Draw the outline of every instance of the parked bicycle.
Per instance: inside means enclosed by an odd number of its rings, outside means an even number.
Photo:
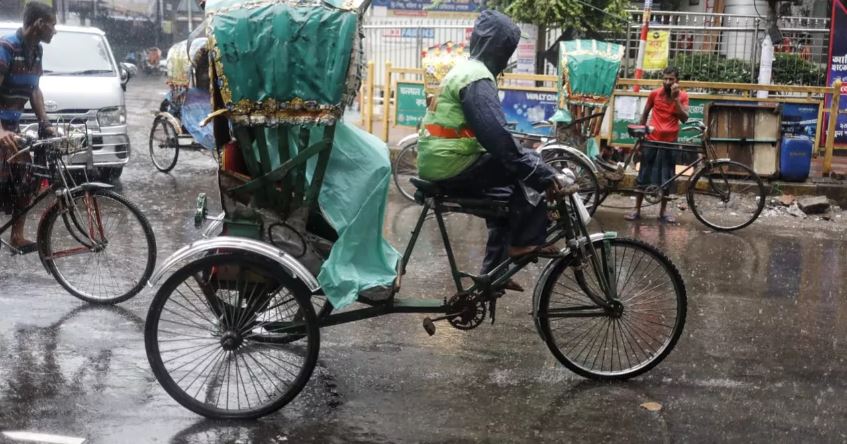
[[[581,184],[581,192],[596,196],[596,200],[586,205],[592,213],[612,193],[642,193],[646,202],[656,204],[669,197],[672,185],[679,178],[688,175],[683,187],[689,207],[696,218],[705,225],[717,231],[730,231],[744,228],[756,220],[765,206],[768,191],[762,180],[753,169],[743,164],[720,157],[709,139],[708,129],[702,121],[693,121],[683,126],[680,131],[693,131],[700,135],[702,142],[698,144],[658,142],[645,140],[650,128],[643,125],[628,125],[629,136],[637,138],[637,142],[626,156],[624,161],[614,164],[598,158],[594,159],[595,178],[588,177]],[[687,157],[694,160],[683,162],[684,168],[662,184],[648,186],[641,189],[632,188],[626,189],[621,186],[627,170],[638,162],[645,148],[651,148],[659,151],[672,150],[681,158]],[[572,163],[584,162],[584,159],[574,157],[569,153],[560,153]]]
[[[68,135],[38,140],[31,131],[24,130],[17,141],[20,150],[0,168],[15,168],[16,186],[37,189],[43,182],[42,189],[29,206],[22,210],[13,212],[12,218],[0,227],[1,235],[41,201],[53,197],[56,201],[46,209],[39,222],[36,240],[38,254],[45,269],[72,295],[90,303],[112,304],[124,301],[139,293],[153,272],[156,258],[156,241],[150,224],[138,208],[124,197],[112,191],[112,185],[93,182],[77,183],[63,160],[65,156],[90,149],[85,130],[70,130]],[[0,244],[5,245],[15,256],[27,253],[0,239]],[[34,160],[22,162],[28,152]]]

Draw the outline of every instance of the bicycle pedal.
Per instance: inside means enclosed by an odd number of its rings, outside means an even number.
[[[436,327],[433,321],[428,317],[427,317],[423,319],[423,327],[429,336],[433,336],[436,332]]]

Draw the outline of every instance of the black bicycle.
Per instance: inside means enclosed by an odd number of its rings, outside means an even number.
[[[91,150],[85,130],[67,136],[39,139],[29,136],[17,137],[19,151],[0,166],[15,178],[16,194],[21,195],[42,188],[26,208],[13,210],[11,219],[0,227],[0,235],[11,227],[41,201],[53,197],[56,201],[46,209],[37,228],[36,249],[44,266],[65,289],[76,297],[91,303],[112,304],[124,301],[139,293],[145,286],[154,269],[156,258],[156,242],[151,226],[140,210],[123,196],[111,191],[112,185],[94,182],[76,183],[63,160],[65,156],[87,150],[90,156]],[[0,244],[7,246],[14,256],[29,253],[26,249],[16,248],[1,239]]]
[[[730,231],[743,228],[754,222],[764,209],[768,191],[761,178],[747,165],[718,156],[717,151],[710,142],[707,128],[702,121],[694,121],[682,127],[681,131],[693,131],[701,135],[701,144],[660,142],[645,139],[651,128],[644,125],[628,125],[628,133],[638,140],[622,162],[612,163],[597,157],[593,159],[596,170],[594,177],[585,176],[579,191],[597,196],[596,204],[586,204],[591,214],[613,192],[642,194],[646,203],[657,204],[668,198],[673,185],[678,178],[688,175],[688,180],[684,182],[681,192],[685,192],[688,204],[696,218],[705,225],[717,231]],[[640,161],[647,147],[659,155],[670,150],[685,168],[661,184],[634,188],[622,188],[626,170]],[[563,157],[573,157],[567,153],[563,153]]]

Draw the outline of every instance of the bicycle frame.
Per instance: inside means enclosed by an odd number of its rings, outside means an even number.
[[[458,267],[449,239],[442,212],[444,207],[434,199],[426,200],[401,260],[399,275],[404,274],[424,224],[429,215],[430,211],[434,212],[450,266],[452,278],[456,288],[456,294],[467,294],[486,293],[492,288],[500,288],[513,276],[519,272],[528,264],[537,261],[537,256],[529,255],[507,259],[488,273],[480,275],[474,275],[461,271]],[[603,233],[589,235],[586,226],[576,214],[575,207],[575,199],[572,195],[557,202],[556,211],[560,218],[546,231],[549,244],[566,238],[567,246],[562,252],[562,259],[570,255],[580,265],[587,259],[595,262],[594,270],[604,270],[603,276],[595,276],[606,294],[613,294],[614,287],[611,283],[608,267],[597,262],[601,259],[594,248],[593,243],[609,236]],[[439,299],[411,299],[393,298],[386,303],[334,314],[318,319],[318,324],[323,327],[341,324],[396,313],[455,314],[450,312],[451,307],[446,296]],[[578,266],[577,277],[586,294],[598,305],[588,308],[600,310],[592,312],[583,307],[582,312],[571,316],[603,316],[610,308],[610,302],[607,298],[594,294],[586,284],[582,270]],[[279,333],[291,330],[296,330],[297,326],[293,325],[274,330]],[[462,278],[470,278],[474,283],[469,287],[462,286]],[[496,300],[499,296],[491,295],[486,301]]]
[[[707,165],[717,160],[717,156],[711,144],[709,143],[707,133],[704,132],[702,142],[697,149],[698,158],[691,163],[685,164],[685,168],[661,184],[660,189],[665,190],[677,179],[685,175],[690,171],[693,173],[688,176],[693,176],[694,172],[703,164]],[[657,145],[652,148],[662,151],[669,151],[695,153],[693,145],[680,143],[666,142],[661,142],[667,146]],[[623,169],[626,170],[633,162],[634,156],[642,150],[642,146],[645,141],[644,137],[640,137],[628,154],[625,159]],[[637,190],[633,189],[622,189],[617,187],[616,181],[615,185],[602,190],[597,191],[602,193],[599,197],[598,205],[602,203],[612,191],[621,192],[633,192]]]
[[[32,202],[22,209],[15,209],[11,218],[0,227],[0,234],[2,234],[27,215],[29,211],[51,195],[57,196],[57,204],[62,206],[61,216],[66,227],[71,236],[82,246],[54,253],[49,257],[41,259],[50,259],[66,257],[92,251],[105,242],[105,235],[97,202],[90,199],[90,192],[99,189],[111,188],[110,184],[86,183],[78,185],[68,175],[68,169],[58,152],[50,152],[47,147],[46,160],[46,167],[35,166],[36,169],[47,169],[50,174],[36,174],[36,177],[49,180],[50,186],[36,195]],[[76,210],[77,206],[73,198],[84,191],[86,224],[80,221]],[[0,244],[7,246],[15,253],[20,251],[0,238]],[[34,141],[29,147],[36,146]],[[42,233],[40,228],[36,233]],[[39,225],[44,222],[43,217]]]

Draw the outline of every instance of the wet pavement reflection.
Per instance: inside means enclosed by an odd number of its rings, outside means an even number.
[[[688,322],[676,349],[654,370],[629,382],[610,384],[587,381],[563,368],[539,339],[531,318],[531,294],[510,294],[499,303],[497,321],[465,333],[441,324],[435,337],[427,336],[417,315],[399,315],[322,329],[320,362],[306,389],[287,407],[261,420],[238,422],[209,421],[182,408],[162,390],[149,368],[144,349],[143,324],[154,289],[116,307],[90,307],[63,291],[32,256],[13,258],[0,251],[0,430],[21,430],[87,438],[85,443],[272,443],[295,442],[345,443],[444,442],[561,442],[584,441],[667,442],[755,441],[760,442],[845,441],[847,404],[843,396],[847,372],[841,350],[847,337],[847,244],[843,229],[802,228],[778,218],[764,219],[737,233],[714,233],[684,214],[679,225],[662,225],[647,218],[638,225],[623,221],[623,211],[601,209],[591,230],[610,230],[657,245],[675,262],[687,284]],[[146,154],[147,134],[162,86],[156,81],[141,79],[130,84],[128,104],[135,153],[117,188],[146,212],[159,242],[159,263],[175,250],[201,236],[192,223],[194,200],[199,191],[217,196],[215,164],[204,152],[184,151],[171,175],[156,172]],[[449,297],[451,284],[446,257],[434,222],[428,222],[404,281],[404,297]],[[476,272],[484,253],[485,224],[479,219],[454,214],[446,219],[460,266]],[[385,236],[402,251],[420,210],[392,191],[385,223]],[[541,265],[533,266],[517,277],[521,284],[532,289]],[[657,401],[663,408],[654,413],[639,406]],[[38,214],[30,216],[33,231]]]

